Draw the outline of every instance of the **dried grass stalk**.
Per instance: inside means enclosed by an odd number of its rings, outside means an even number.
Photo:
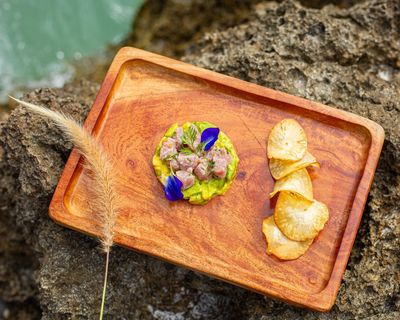
[[[100,239],[103,251],[106,253],[106,265],[103,292],[103,296],[100,315],[101,320],[103,315],[105,297],[107,281],[109,260],[109,253],[113,244],[114,232],[114,228],[119,208],[118,207],[119,202],[116,190],[115,173],[113,173],[113,166],[112,161],[104,151],[100,143],[84,129],[81,125],[71,118],[61,113],[52,111],[46,108],[22,101],[15,98],[9,97],[35,113],[43,116],[52,120],[67,134],[69,139],[75,146],[85,159],[88,167],[92,174],[93,183],[91,186],[95,195],[96,207],[99,212],[100,224],[101,226]]]

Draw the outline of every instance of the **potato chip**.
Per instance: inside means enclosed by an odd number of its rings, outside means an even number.
[[[302,196],[311,201],[313,201],[313,189],[311,180],[307,170],[303,168],[304,169],[297,170],[289,174],[281,179],[276,181],[273,192],[269,193],[271,198],[276,194],[281,191],[289,191],[294,192]]]
[[[307,148],[307,138],[305,133],[303,129],[297,121],[293,119],[284,119],[273,127],[269,135],[267,148],[268,158],[280,159],[281,160],[297,161],[303,158],[306,152]]]
[[[297,170],[304,168],[308,166],[315,166],[319,167],[319,164],[314,156],[307,152],[302,159],[298,161],[290,161],[275,159],[270,159],[269,162],[270,171],[274,179],[278,180]]]
[[[327,206],[324,204],[315,200],[311,202],[303,197],[295,193],[283,191],[280,194],[276,204],[274,216],[276,224],[281,231],[287,237],[292,240],[301,241],[312,239],[318,235],[318,234],[324,227],[329,218],[329,214]]]
[[[272,254],[281,259],[286,260],[291,260],[296,259],[305,253],[311,244],[312,244],[313,240],[302,241],[302,242],[290,240],[282,233],[276,225],[273,216],[271,216],[265,219],[264,218],[262,229],[267,241],[267,253]]]

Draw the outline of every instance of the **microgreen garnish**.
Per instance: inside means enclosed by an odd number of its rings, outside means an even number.
[[[176,161],[178,154],[179,153],[174,153],[176,154],[173,154],[169,156],[166,158],[164,159],[167,161],[171,161],[169,160],[175,159]]]
[[[193,153],[193,151],[189,148],[184,148],[186,147],[182,148],[178,151],[181,153],[186,154],[184,155],[189,155]]]
[[[181,138],[182,143],[186,145],[191,149],[194,150],[194,144],[196,140],[198,132],[196,130],[192,125],[188,130],[185,131]]]
[[[206,142],[203,142],[199,143],[199,144],[196,149],[197,153],[200,153],[204,151],[205,143]]]

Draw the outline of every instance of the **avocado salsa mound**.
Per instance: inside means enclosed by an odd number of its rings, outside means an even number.
[[[167,131],[157,147],[153,160],[153,164],[155,172],[159,180],[163,185],[166,198],[171,201],[176,201],[182,199],[186,199],[192,204],[205,204],[215,196],[224,194],[233,182],[239,160],[232,143],[228,137],[215,126],[207,122],[187,122],[183,125],[173,124]]]

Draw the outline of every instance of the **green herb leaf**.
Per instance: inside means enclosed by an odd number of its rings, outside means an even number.
[[[193,151],[189,148],[182,148],[181,150],[180,148],[180,153],[182,153],[186,155],[189,155],[193,153]]]
[[[186,130],[182,136],[181,141],[182,139],[182,143],[188,146],[193,150],[194,148],[194,143],[196,140],[197,136],[197,132],[193,126],[192,126],[187,130]]]
[[[200,153],[204,151],[205,144],[206,144],[205,142],[201,142],[197,147],[197,152]]]
[[[172,159],[176,159],[178,155],[176,152],[175,154],[171,155],[169,155],[166,159],[165,157],[164,161],[168,161]]]

